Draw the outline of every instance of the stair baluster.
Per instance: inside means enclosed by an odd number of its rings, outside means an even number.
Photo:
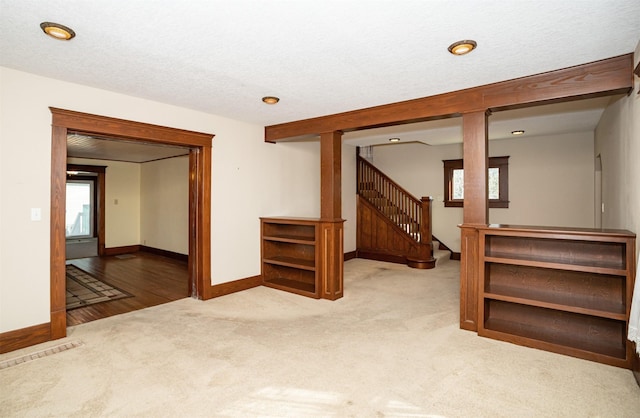
[[[382,258],[392,261],[404,260],[409,266],[419,268],[432,268],[436,265],[433,256],[431,222],[431,197],[416,198],[362,157],[357,156],[357,190],[360,197],[364,202],[362,206],[367,204],[378,213],[377,218],[384,219],[392,228],[385,228],[380,226],[365,228],[358,240],[358,254],[380,254]],[[384,236],[378,237],[378,231],[385,229]],[[399,235],[395,238],[389,238],[388,234]],[[368,216],[368,220],[376,216]],[[363,207],[362,210],[370,210]]]

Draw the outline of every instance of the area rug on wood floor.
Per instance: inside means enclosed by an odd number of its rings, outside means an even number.
[[[125,292],[97,279],[93,276],[72,264],[66,265],[66,309],[69,310],[103,302],[115,300],[133,296]]]

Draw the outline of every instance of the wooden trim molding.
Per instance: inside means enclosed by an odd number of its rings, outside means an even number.
[[[378,253],[373,251],[363,250],[357,250],[357,258],[367,259],[372,260],[392,263],[399,264],[407,264],[407,258],[404,256],[385,253]]]
[[[488,157],[489,164],[487,168],[497,168],[499,171],[499,195],[498,199],[489,199],[489,208],[509,208],[509,169],[509,156],[500,156],[498,157]],[[464,207],[464,199],[453,199],[454,181],[453,175],[455,169],[464,169],[464,159],[455,159],[451,160],[443,160],[444,176],[444,207]]]
[[[478,286],[479,274],[478,270],[479,244],[479,238],[478,225],[473,225],[463,224],[459,226],[461,229],[461,248],[460,281],[460,328],[471,331],[478,331]]]
[[[96,197],[96,219],[94,220],[95,224],[98,247],[98,256],[105,256],[105,211],[106,201],[105,197],[106,183],[105,179],[106,173],[106,166],[98,166],[82,164],[67,164],[67,171],[77,171],[88,172],[97,174],[96,183],[95,181],[96,188],[95,193]],[[78,177],[67,175],[68,179],[73,179]]]
[[[52,157],[51,170],[50,243],[50,302],[51,328],[50,339],[56,339],[66,337],[66,277],[65,273],[66,249],[65,216],[66,201],[67,133],[67,128],[63,126],[58,126],[54,124],[52,128]]]
[[[336,131],[348,132],[361,129],[440,119],[457,116],[461,114],[488,110],[503,110],[546,103],[567,101],[626,93],[633,89],[633,53],[554,71],[443,94],[320,117],[269,126],[265,127],[265,141],[270,142]]]
[[[54,126],[65,126],[71,131],[87,134],[106,135],[110,137],[116,135],[127,140],[151,142],[155,143],[196,147],[210,147],[213,134],[197,132],[127,120],[50,107],[51,112],[54,116]]]
[[[139,245],[140,251],[142,251],[173,259],[184,262],[188,262],[189,258],[189,254],[183,254],[167,250],[151,247],[143,245]]]
[[[134,253],[140,251],[142,246],[138,245],[131,245],[129,246],[125,246],[113,247],[105,248],[104,255],[107,256],[114,256],[118,255]]]
[[[637,66],[636,66],[634,70],[634,74],[639,77],[640,77],[640,61]],[[639,87],[637,94],[640,94],[640,89]],[[640,386],[640,382],[639,380],[639,384]]]
[[[459,252],[455,252],[449,248],[446,244],[436,237],[432,235],[432,241],[437,241],[439,244],[438,250],[445,250],[450,252],[450,256],[449,259],[452,260],[460,261],[461,259],[461,253]]]
[[[352,252],[348,252],[344,253],[344,261],[346,261],[357,258],[357,251],[350,251]]]
[[[190,266],[189,288],[192,296],[204,299],[206,295],[203,290],[211,287],[210,263],[211,165],[211,146],[213,134],[203,133],[101,116],[50,107],[52,115],[51,216],[50,234],[51,314],[50,339],[66,337],[65,278],[65,229],[67,134],[73,132],[102,136],[114,140],[122,140],[184,146],[190,148],[189,190],[194,192],[189,194],[190,232],[189,236]]]
[[[51,323],[47,323],[2,333],[0,335],[0,354],[31,346],[48,341],[52,339],[50,333],[51,327]]]
[[[215,285],[210,285],[210,288],[208,292],[208,299],[214,298],[257,287],[262,285],[262,276],[260,275],[250,277],[229,282]]]

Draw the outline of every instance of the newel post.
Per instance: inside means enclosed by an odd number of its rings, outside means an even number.
[[[420,202],[420,212],[419,216],[420,226],[420,240],[418,244],[418,257],[407,257],[407,265],[413,268],[424,269],[431,269],[435,267],[436,261],[433,257],[431,218],[432,214],[431,209],[432,197],[422,197]]]
[[[429,258],[431,258],[433,254],[432,241],[432,203],[433,199],[431,196],[421,197],[421,213],[420,230],[421,244],[423,244],[423,248],[427,248],[429,250],[423,255]],[[424,246],[428,245],[428,247]]]

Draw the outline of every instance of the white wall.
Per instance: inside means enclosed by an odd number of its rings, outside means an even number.
[[[189,254],[189,156],[183,156],[140,164],[141,171],[140,188],[140,244],[185,255]]]
[[[506,209],[490,209],[489,218],[490,223],[504,223],[530,225],[593,227],[594,217],[593,203],[594,195],[594,176],[593,133],[588,132],[553,136],[522,138],[489,142],[489,156],[509,156],[509,189],[510,207]],[[443,165],[442,160],[462,158],[462,144],[431,146],[418,143],[375,146],[373,163],[416,197],[433,196],[433,234],[454,251],[460,252],[460,232],[457,226],[462,222],[463,208],[445,208],[443,201],[444,190]]]
[[[214,134],[212,161],[212,284],[221,283],[260,274],[259,217],[276,215],[319,216],[319,143],[264,143],[264,127],[205,113],[34,75],[0,66],[0,231],[0,333],[49,322],[50,300],[50,218],[51,114],[48,106]],[[30,221],[30,208],[42,208],[42,221]]]
[[[105,247],[109,248],[123,246],[136,245],[140,243],[140,187],[141,177],[140,164],[126,162],[76,158],[68,158],[67,162],[73,164],[97,165],[106,167],[105,184]]]

